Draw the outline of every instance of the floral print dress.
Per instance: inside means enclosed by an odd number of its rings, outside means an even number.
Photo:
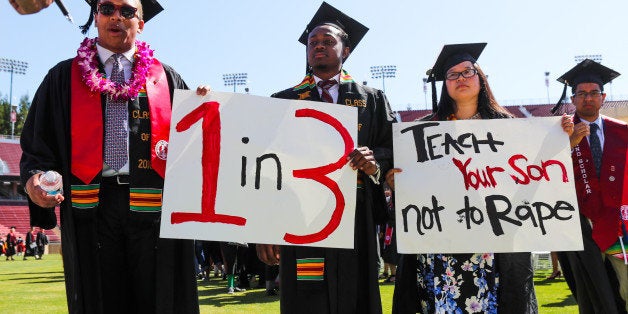
[[[495,267],[493,253],[477,253],[473,254],[418,254],[418,274],[419,295],[422,313],[457,313],[497,313],[497,299],[498,277]]]

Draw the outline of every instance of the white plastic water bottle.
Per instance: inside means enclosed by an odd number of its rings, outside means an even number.
[[[47,192],[48,195],[55,195],[62,192],[62,187],[63,183],[62,181],[62,177],[57,171],[50,170],[40,175],[40,187]]]

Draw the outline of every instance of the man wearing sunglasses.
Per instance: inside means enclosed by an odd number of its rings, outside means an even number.
[[[161,199],[170,124],[171,105],[174,88],[187,89],[187,85],[172,68],[159,62],[148,45],[136,38],[144,29],[145,23],[163,9],[153,0],[88,0],[92,13],[83,30],[87,31],[93,19],[98,30],[98,38],[86,38],[80,46],[76,57],[61,62],[49,71],[34,97],[24,128],[21,140],[23,154],[21,162],[22,181],[29,198],[31,224],[48,229],[57,225],[53,207],[61,206],[61,233],[68,308],[70,313],[199,313],[194,267],[194,250],[192,241],[159,238]],[[41,172],[53,169],[62,175],[63,188],[61,193],[50,195],[39,186]],[[198,93],[205,94],[208,88],[199,88]]]

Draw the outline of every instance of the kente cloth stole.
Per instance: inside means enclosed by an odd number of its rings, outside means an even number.
[[[302,259],[297,259],[296,264],[297,280],[314,281],[319,281],[324,280],[324,276],[325,258],[304,258]]]
[[[308,73],[299,84],[293,87],[293,91],[299,91],[305,89],[310,89],[316,87],[317,85],[313,76],[311,73]],[[340,73],[340,83],[350,83],[355,82],[353,78],[349,74],[346,70],[342,69]]]

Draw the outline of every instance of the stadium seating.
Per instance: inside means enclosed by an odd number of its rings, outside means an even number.
[[[17,236],[20,237],[25,238],[24,234],[29,231],[30,225],[28,206],[24,205],[20,206],[11,206],[13,205],[5,206],[0,206],[0,236],[4,238],[9,231],[11,226],[15,226]],[[48,237],[50,243],[60,242],[60,236],[56,230],[43,230]],[[57,217],[57,225],[59,222],[59,210],[58,206],[55,210]]]

